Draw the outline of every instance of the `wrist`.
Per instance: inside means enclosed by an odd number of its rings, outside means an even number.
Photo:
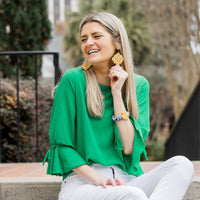
[[[113,115],[112,118],[113,121],[118,121],[123,120],[127,121],[129,118],[130,112],[129,112],[126,111],[122,112],[120,116],[117,116]]]
[[[99,185],[99,183],[104,177],[98,172],[89,166],[87,165],[83,165],[78,167],[73,169],[74,172],[79,175],[86,179],[95,185]]]
[[[114,91],[116,92],[112,91],[112,94],[113,98],[120,99],[118,98],[122,98],[122,92],[120,91]]]
[[[94,176],[94,178],[92,182],[93,184],[97,186],[102,185],[102,183],[105,178],[105,177],[100,174],[96,174],[98,175]]]

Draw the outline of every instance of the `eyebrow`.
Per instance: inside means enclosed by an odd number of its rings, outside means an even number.
[[[104,34],[101,32],[96,32],[92,33],[92,35],[99,34]],[[81,38],[86,37],[88,36],[86,35],[81,35]]]

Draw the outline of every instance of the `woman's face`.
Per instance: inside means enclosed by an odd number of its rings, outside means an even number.
[[[100,23],[94,22],[89,22],[82,27],[81,32],[81,49],[83,53],[86,60],[95,67],[96,66],[107,66],[111,67],[112,64],[111,59],[117,49],[113,39],[111,35]]]

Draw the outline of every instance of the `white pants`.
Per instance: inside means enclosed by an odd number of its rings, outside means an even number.
[[[70,175],[64,180],[62,184],[61,189],[59,196],[59,200],[181,200],[186,192],[188,187],[191,183],[193,179],[194,175],[194,170],[193,165],[188,159],[183,156],[176,156],[164,162],[159,166],[147,173],[138,177],[133,176],[128,174],[124,172],[116,166],[107,167],[96,164],[92,165],[94,169],[106,177],[113,178],[113,168],[114,170],[115,178],[120,178],[128,184],[124,186],[109,186],[105,189],[101,186],[96,186],[91,183],[78,175],[74,173]]]

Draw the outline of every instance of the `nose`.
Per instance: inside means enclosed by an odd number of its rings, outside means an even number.
[[[88,37],[87,42],[88,45],[94,44],[94,41],[92,37]]]

